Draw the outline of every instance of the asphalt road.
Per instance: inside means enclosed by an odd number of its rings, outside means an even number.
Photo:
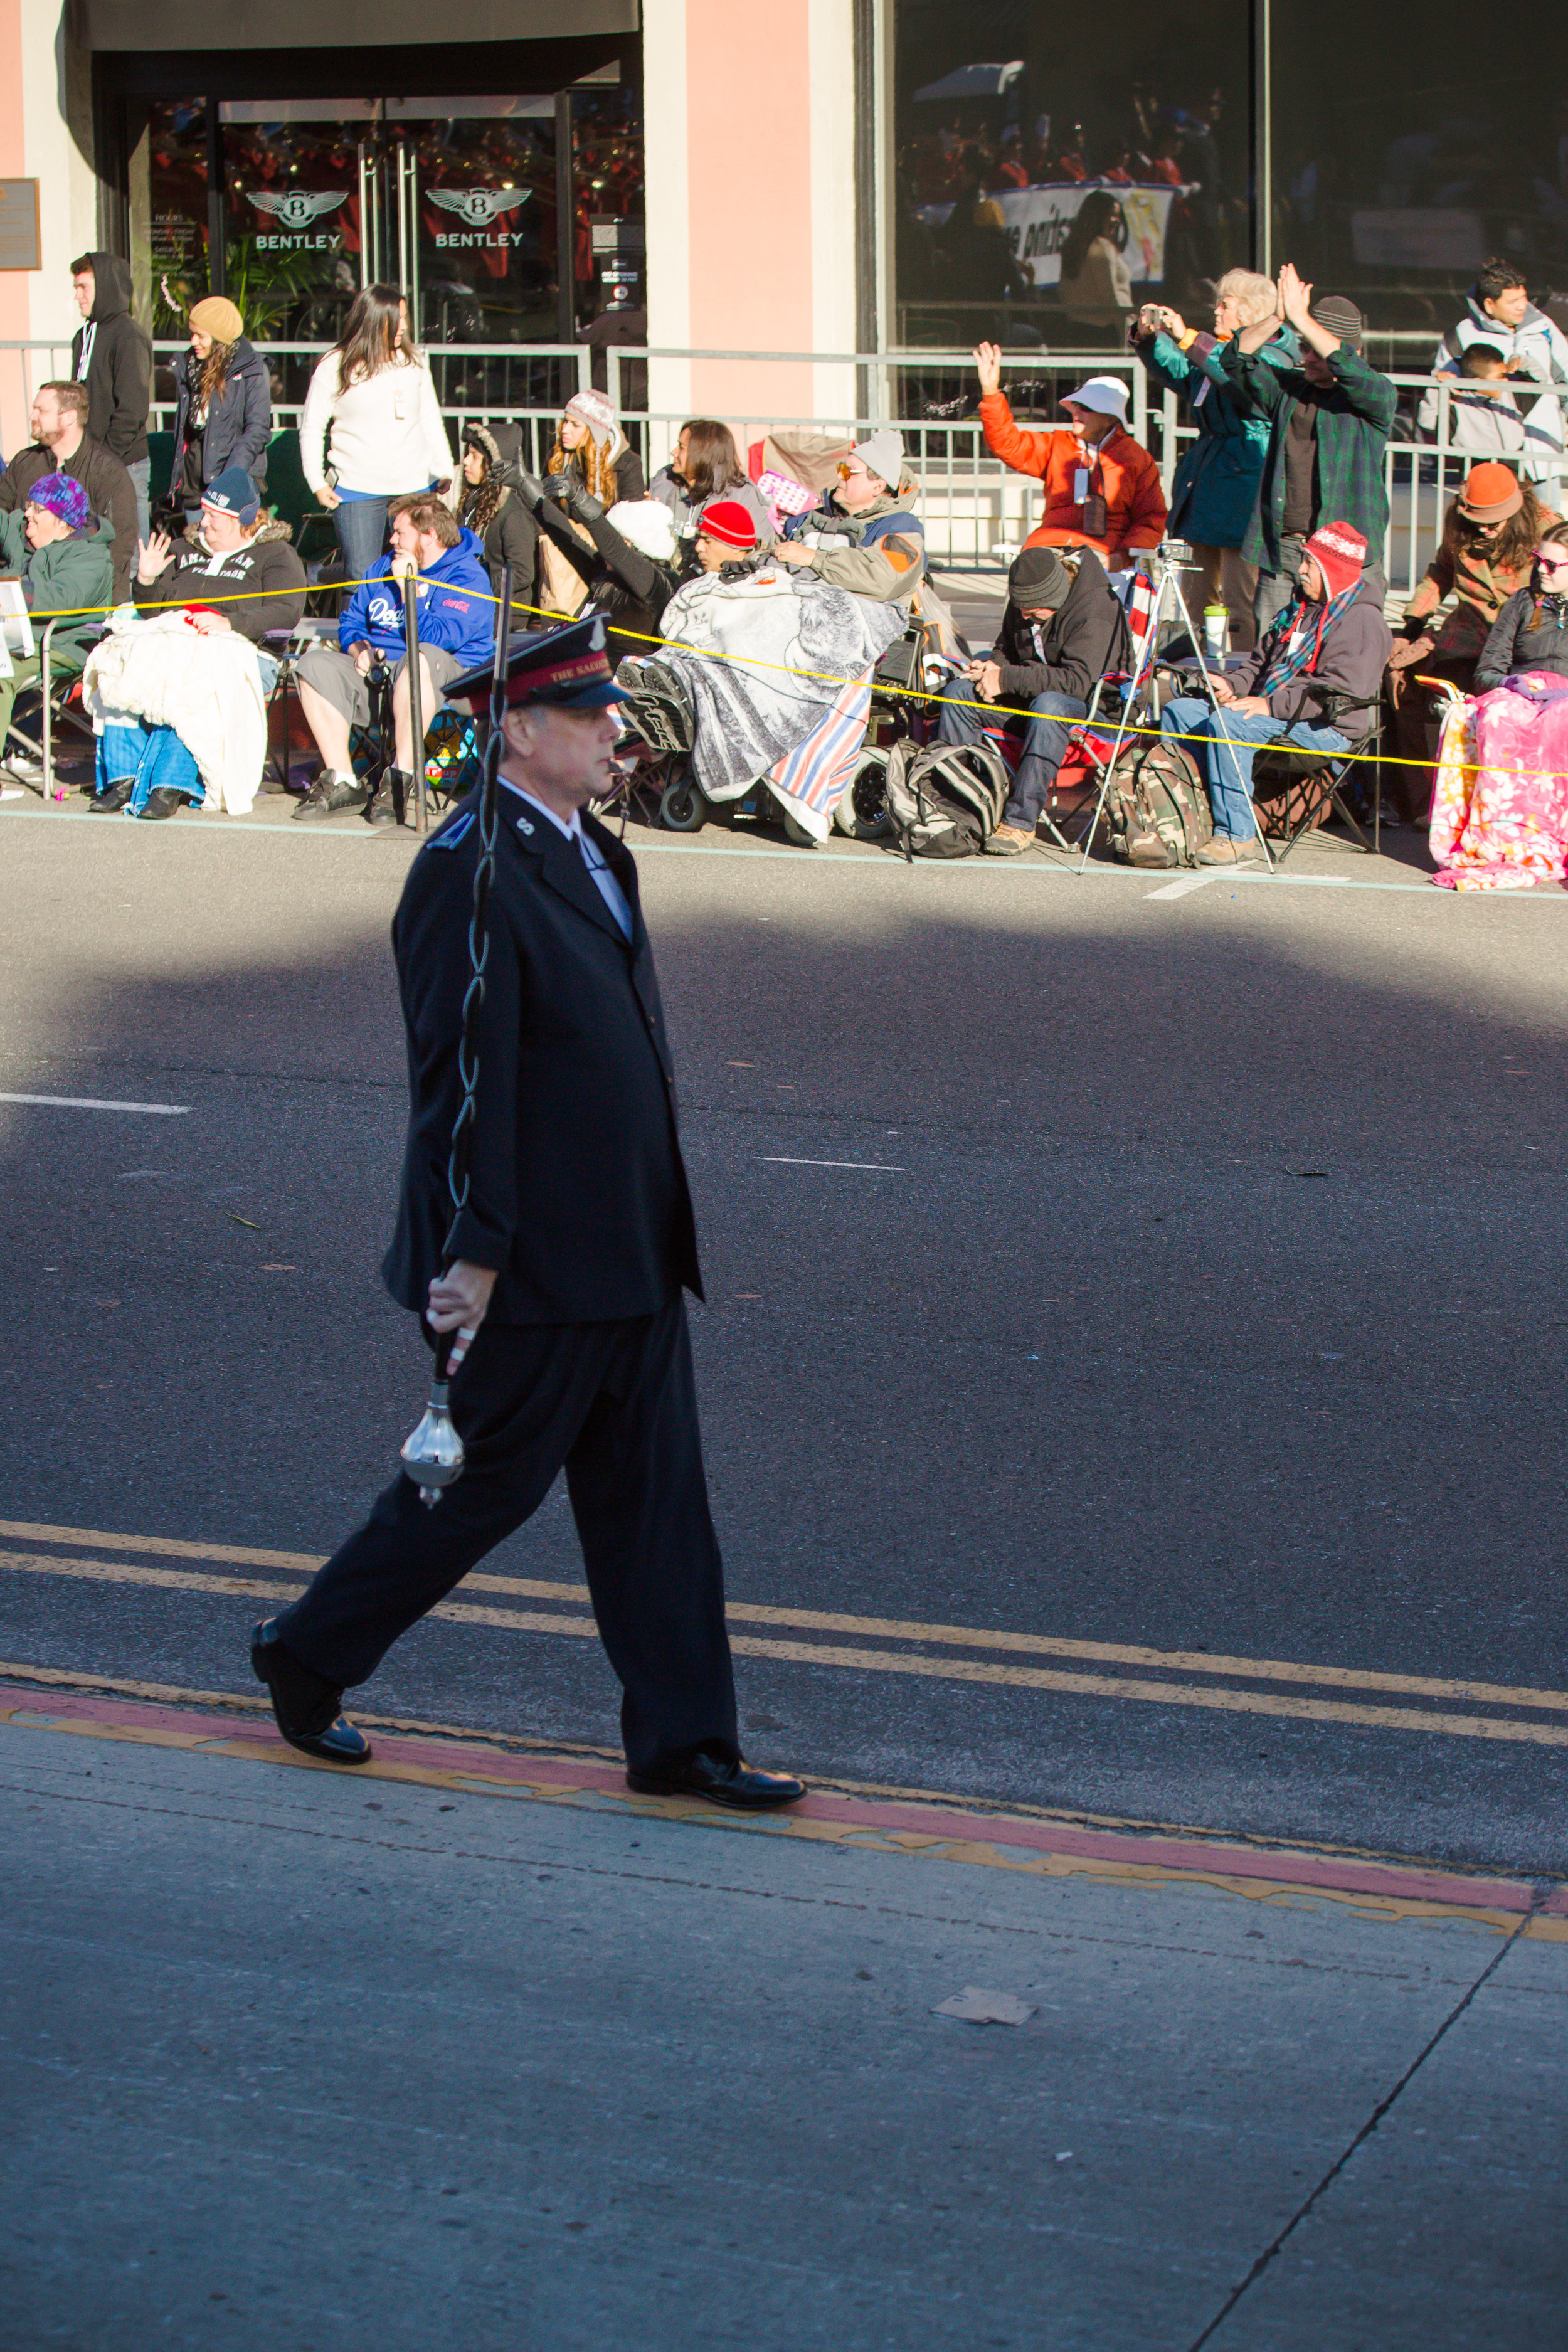
[[[872,850],[800,853],[708,835],[649,845],[641,868],[678,1053],[710,1294],[694,1324],[706,1434],[754,1756],[840,1780],[1552,1873],[1568,1867],[1561,1510],[1565,895],[1456,901],[1398,860],[1310,846],[1280,880],[1058,874],[1039,859],[909,869]],[[202,1691],[247,1691],[246,1628],[341,1536],[387,1475],[423,1398],[424,1351],[377,1282],[402,1134],[402,1065],[385,929],[412,844],[367,838],[355,818],[308,834],[269,803],[256,824],[110,824],[26,805],[5,813],[5,1091],[187,1108],[180,1116],[1,1102],[12,1368],[4,1437],[0,1661]],[[583,1612],[570,1519],[559,1495],[363,1694],[385,1715],[610,1747],[616,1695]]]

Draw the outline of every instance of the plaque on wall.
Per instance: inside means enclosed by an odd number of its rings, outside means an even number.
[[[37,271],[41,268],[38,196],[38,182],[35,179],[0,179],[0,270]]]

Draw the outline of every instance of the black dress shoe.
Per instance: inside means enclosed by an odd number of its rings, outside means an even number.
[[[283,1739],[303,1752],[334,1763],[354,1765],[369,1761],[373,1750],[365,1737],[340,1716],[341,1688],[316,1674],[289,1651],[280,1638],[275,1619],[258,1623],[252,1634],[250,1656],[254,1673],[268,1690],[275,1719]]]
[[[90,803],[91,813],[117,814],[127,805],[134,791],[135,779],[121,779],[110,782],[100,793],[95,794]]]
[[[153,790],[142,810],[136,813],[142,820],[163,820],[173,817],[185,803],[186,795],[177,788],[159,787]]]
[[[646,1771],[626,1770],[627,1785],[639,1793],[700,1797],[717,1804],[737,1810],[762,1811],[797,1801],[806,1794],[805,1783],[791,1776],[760,1771],[746,1765],[743,1760],[731,1760],[701,1749],[689,1757],[657,1765]]]

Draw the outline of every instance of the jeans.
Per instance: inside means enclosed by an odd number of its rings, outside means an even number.
[[[199,806],[205,794],[195,760],[171,727],[152,728],[133,714],[117,714],[110,719],[98,740],[96,784],[100,793],[110,783],[134,779],[134,787],[129,805],[132,814],[140,814],[154,789],[168,787],[184,792]]]
[[[1031,699],[1027,717],[1014,713],[1004,716],[994,706],[979,701],[971,684],[954,679],[940,708],[938,740],[948,744],[976,743],[985,732],[1004,731],[1024,743],[1003,821],[1011,827],[1034,832],[1044,808],[1048,791],[1067,749],[1072,722],[1087,716],[1087,704],[1062,694],[1048,693]]]
[[[343,499],[331,512],[348,581],[354,582],[365,579],[386,548],[388,499]]]
[[[143,542],[148,539],[150,531],[150,457],[129,464],[126,468],[133,486],[136,500],[139,539]]]
[[[1207,784],[1215,833],[1238,840],[1252,838],[1257,830],[1251,802],[1251,772],[1257,750],[1279,739],[1303,748],[1331,751],[1344,750],[1349,739],[1333,729],[1289,723],[1276,717],[1218,709],[1205,698],[1179,698],[1166,705],[1161,718],[1161,735],[1184,738]]]

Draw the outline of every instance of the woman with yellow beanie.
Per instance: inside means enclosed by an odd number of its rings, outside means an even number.
[[[168,506],[192,514],[199,509],[204,489],[228,468],[239,466],[264,492],[268,444],[272,420],[270,387],[267,366],[244,334],[242,315],[235,304],[224,298],[210,295],[194,305],[189,315],[190,349],[177,370],[178,393],[174,459],[167,496]]]

